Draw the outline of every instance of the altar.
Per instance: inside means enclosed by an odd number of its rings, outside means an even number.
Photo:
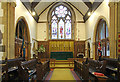
[[[73,52],[51,52],[50,57],[50,58],[58,60],[67,60],[67,58],[73,58]]]

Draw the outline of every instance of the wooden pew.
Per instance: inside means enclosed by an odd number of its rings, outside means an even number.
[[[82,63],[78,61],[75,60],[74,63],[74,71],[76,71],[79,75],[81,79],[81,80],[85,81],[89,81],[89,64]]]
[[[39,80],[42,81],[44,80],[47,73],[48,72],[50,71],[50,66],[49,65],[50,61],[48,61],[50,60],[46,61],[43,63],[38,63],[37,65],[37,69],[36,67],[37,71],[37,76],[36,80],[39,81]]]
[[[117,68],[118,60],[119,59],[107,58],[102,58],[102,60],[105,60],[107,64],[106,67],[107,68],[113,70],[111,69]]]
[[[118,68],[117,73],[117,77],[120,82],[120,62],[118,62],[117,70]]]
[[[101,61],[95,60],[88,58],[87,58],[85,63],[89,64],[89,78],[92,82],[93,80],[98,81],[105,81],[109,78],[105,75],[104,75],[106,72],[106,61]],[[100,73],[104,76],[98,76],[93,73],[95,73],[100,74]]]
[[[92,72],[100,72],[105,74],[106,70],[106,61],[101,61],[90,59],[88,57],[87,62],[88,64],[89,62],[89,71]]]
[[[118,59],[108,58],[102,58],[102,60],[106,61],[106,75],[108,75],[108,77],[109,77],[113,80],[117,80],[118,78],[117,79],[118,73]]]
[[[26,61],[20,64],[18,72],[19,72],[19,80],[28,81],[33,80],[34,79],[35,81],[36,69],[37,60],[35,59],[27,61]]]
[[[26,61],[22,63],[21,64],[19,67],[19,79],[25,81],[32,81],[39,80],[43,80],[45,75],[46,75],[46,73],[50,71],[49,62],[51,61],[46,61],[42,63],[40,63],[42,62],[37,59],[31,59],[33,60]]]
[[[20,62],[24,61],[24,58],[17,58],[15,59],[11,59],[7,60],[7,64],[8,74],[8,80],[11,80],[18,79],[18,68],[20,64]]]
[[[7,81],[8,79],[8,73],[7,64],[0,64],[0,81]]]
[[[3,77],[5,77],[2,79],[7,80],[15,80],[16,79],[17,81],[18,77],[18,71],[17,73],[18,70],[19,62],[24,61],[24,58],[8,59],[6,58],[4,61],[3,59],[0,65],[1,70],[2,68],[2,74],[1,72],[2,76]]]

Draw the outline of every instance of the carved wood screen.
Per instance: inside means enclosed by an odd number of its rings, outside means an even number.
[[[74,57],[77,57],[78,52],[79,53],[83,53],[85,56],[85,41],[75,41],[75,45],[74,43],[75,47],[75,52]]]
[[[49,54],[52,52],[73,52],[73,56],[74,54],[74,41],[72,40],[55,40],[53,41],[49,41]]]

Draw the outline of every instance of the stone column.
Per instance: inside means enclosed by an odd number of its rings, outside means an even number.
[[[120,32],[120,28],[119,30],[120,26],[120,20],[119,22],[120,18],[120,2],[111,2],[109,3],[110,11],[110,34],[109,32],[110,36],[110,58],[117,58],[118,56],[118,46],[117,48],[118,44],[118,32]]]
[[[117,47],[117,55],[119,58],[119,62],[120,60],[120,41],[119,43],[120,37],[120,0],[118,4],[117,3],[118,7],[118,16],[117,17],[118,21],[117,24],[118,22],[117,29],[118,27],[118,32],[117,35],[118,33],[117,42],[118,40]]]
[[[3,44],[4,32],[4,24],[2,24],[3,12],[3,10],[1,6],[2,6],[2,3],[0,1],[0,60],[2,60],[3,55],[5,52],[5,45]]]
[[[14,58],[15,54],[15,29],[14,31],[15,27],[14,25],[15,19],[15,8],[16,4],[13,2],[2,2],[1,5],[2,3],[1,7],[3,10],[2,22],[1,22],[4,27],[3,39],[3,43],[4,47],[2,48],[5,48],[5,51],[2,58],[5,59],[6,56],[8,59]]]

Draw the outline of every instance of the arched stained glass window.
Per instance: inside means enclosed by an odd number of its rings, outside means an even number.
[[[72,26],[71,21],[71,14],[70,10],[66,7],[62,5],[60,5],[56,7],[55,8],[52,12],[51,17],[51,39],[72,39],[72,27],[71,24]]]
[[[103,19],[101,19],[98,24],[96,34],[96,43],[95,41],[96,45],[96,59],[97,57],[97,56],[102,55],[103,57],[106,56],[110,56],[109,42],[109,38],[108,40],[109,35],[108,28],[105,20]]]

